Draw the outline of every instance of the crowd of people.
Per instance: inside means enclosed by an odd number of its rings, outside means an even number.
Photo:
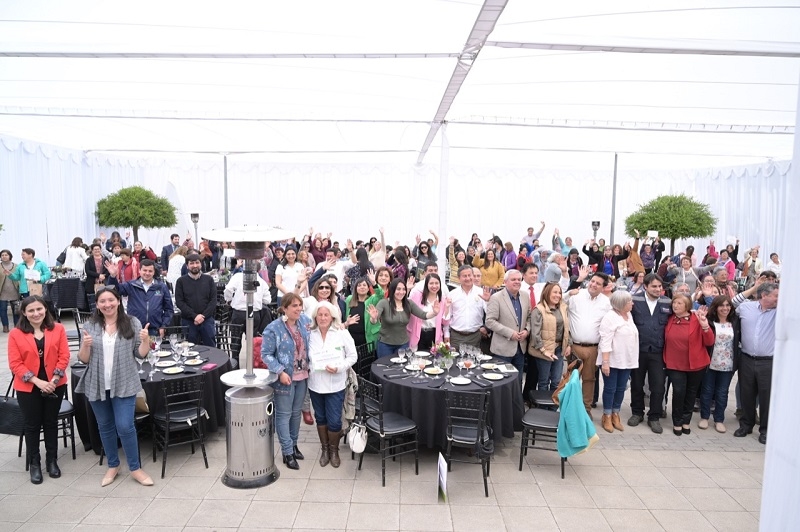
[[[382,227],[378,237],[341,243],[312,230],[296,240],[266,243],[255,293],[255,330],[262,343],[255,362],[276,373],[276,428],[286,466],[296,470],[304,457],[297,445],[301,420],[317,425],[321,449],[320,465],[338,467],[341,421],[359,345],[372,344],[378,356],[394,355],[399,349],[429,350],[439,342],[476,347],[517,367],[524,401],[532,390],[556,390],[569,361],[579,360],[584,406],[589,417],[602,401],[601,427],[608,432],[625,431],[620,415],[626,389],[631,386],[629,427],[646,421],[652,432],[660,434],[670,387],[672,431],[676,436],[690,433],[693,414],[699,408],[698,428],[707,430],[712,413],[716,430],[723,433],[728,394],[734,373],[738,372],[735,437],[744,437],[759,426],[759,442],[766,443],[775,324],[781,262],[775,252],[764,266],[756,244],[739,259],[739,241],[718,252],[712,240],[701,259],[692,246],[672,256],[657,236],[616,244],[587,238],[580,251],[555,228],[548,247],[541,244],[545,223],[537,231],[529,227],[517,246],[494,235],[484,244],[475,232],[465,244],[451,236],[443,251],[434,230],[426,240],[417,234],[414,245],[386,245]],[[231,323],[245,323],[242,264],[235,256],[235,244],[201,241],[197,249],[191,238],[173,234],[159,255],[137,240],[130,248],[117,231],[108,240],[102,235],[87,245],[77,236],[58,259],[62,267],[82,276],[93,311],[79,355],[90,367],[80,385],[97,415],[110,464],[102,485],[113,483],[120,460],[111,441],[122,440],[130,470],[141,484],[153,483],[140,467],[127,413],[139,383],[132,357],[146,355],[148,335],[160,335],[175,318],[175,305],[192,342],[212,345],[218,287],[207,271],[227,272],[224,299],[231,307]],[[52,452],[53,418],[47,396],[63,394],[68,353],[61,349],[62,329],[48,313],[40,290],[52,271],[27,247],[17,265],[10,250],[0,250],[0,313],[7,333],[9,307],[16,327],[9,338],[9,360],[24,411],[32,482],[41,482],[37,427],[45,427],[46,471],[59,476]]]

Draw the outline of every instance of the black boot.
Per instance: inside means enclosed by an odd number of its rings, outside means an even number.
[[[304,456],[300,450],[299,449],[297,445],[295,445],[294,448],[294,457],[298,460],[304,460]]]
[[[61,471],[59,467],[55,458],[51,459],[46,459],[46,469],[48,473],[51,478],[61,478]]]
[[[299,465],[296,460],[294,454],[289,454],[291,455],[284,455],[283,457],[283,461],[286,466],[290,469],[295,470],[299,470]]]
[[[41,459],[38,453],[31,456],[29,466],[30,478],[32,483],[37,485],[42,483],[43,479],[41,465]]]

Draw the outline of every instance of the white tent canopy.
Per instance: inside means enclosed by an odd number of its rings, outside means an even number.
[[[649,3],[633,2],[564,2],[407,0],[400,2],[302,0],[290,2],[140,2],[126,9],[114,3],[91,1],[68,2],[10,1],[0,5],[0,134],[86,151],[237,154],[236,158],[291,162],[338,161],[346,154],[348,162],[438,163],[442,137],[434,134],[429,152],[425,140],[444,121],[448,123],[449,159],[455,165],[598,168],[598,153],[625,153],[639,168],[686,168],[758,163],[791,157],[800,51],[796,38],[800,11],[795,1],[734,1]]]

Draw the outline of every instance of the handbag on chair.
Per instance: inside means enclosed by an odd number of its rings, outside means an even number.
[[[17,398],[12,395],[13,379],[10,383],[5,395],[0,401],[0,434],[4,434],[16,436],[21,436],[24,432],[24,416],[19,406]]]

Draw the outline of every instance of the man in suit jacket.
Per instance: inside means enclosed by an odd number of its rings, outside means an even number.
[[[509,362],[518,370],[518,378],[521,378],[524,365],[524,358],[527,347],[527,341],[530,334],[530,297],[520,297],[520,289],[522,281],[522,274],[517,270],[508,270],[505,275],[505,288],[490,297],[487,307],[485,324],[487,328],[494,332],[491,343],[491,350],[492,354]]]
[[[173,234],[170,236],[171,244],[167,245],[162,248],[161,259],[161,265],[162,275],[166,277],[170,255],[180,246],[180,236],[177,234]]]

